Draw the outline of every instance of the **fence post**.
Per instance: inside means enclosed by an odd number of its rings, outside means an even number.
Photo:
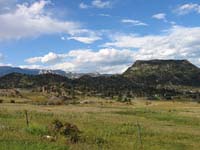
[[[29,111],[25,110],[26,123],[27,127],[29,127],[29,121],[28,116],[28,112]]]

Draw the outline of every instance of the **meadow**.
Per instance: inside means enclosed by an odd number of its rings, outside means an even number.
[[[148,101],[140,99],[136,99],[132,100],[131,104],[121,103],[110,100],[96,99],[90,98],[87,102],[76,104],[54,106],[36,105],[25,103],[18,98],[14,104],[6,100],[0,104],[0,150],[101,150],[180,150],[198,150],[200,146],[200,106],[197,102],[163,101]],[[71,143],[68,138],[58,134],[56,141],[50,141],[42,137],[51,134],[48,130],[48,127],[54,119],[64,122],[68,122],[76,125],[81,132],[77,143]],[[29,126],[27,126],[25,116],[25,109],[28,112]]]

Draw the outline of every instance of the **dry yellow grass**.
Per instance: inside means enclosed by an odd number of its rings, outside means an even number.
[[[22,143],[27,142],[26,148],[31,149],[35,147],[42,149],[65,149],[82,150],[105,149],[118,150],[122,149],[126,150],[133,149],[140,149],[140,145],[138,142],[138,131],[136,123],[139,122],[141,129],[141,133],[143,145],[143,149],[152,150],[197,150],[200,146],[200,120],[200,104],[193,102],[182,102],[160,101],[153,101],[147,104],[147,100],[134,100],[131,105],[107,100],[89,98],[90,103],[86,104],[55,106],[40,106],[28,104],[12,104],[6,103],[0,104],[0,150],[6,150],[8,143],[12,150],[21,150],[25,149]],[[45,129],[54,119],[58,119],[62,121],[70,122],[77,125],[82,132],[80,142],[77,144],[66,143],[66,139],[60,135],[57,141],[53,143],[42,140],[38,134],[45,134]],[[29,111],[30,124],[35,128],[26,130],[24,111],[25,109]],[[5,130],[1,129],[2,127],[6,128]]]

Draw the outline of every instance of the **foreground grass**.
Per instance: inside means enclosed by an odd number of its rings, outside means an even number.
[[[27,104],[10,104],[6,103],[0,104],[0,150],[69,150],[93,150],[98,149],[121,150],[139,149],[152,150],[196,150],[200,148],[200,104],[189,102],[153,102],[147,106],[145,101],[136,101],[131,105],[116,103],[108,103],[104,102],[98,103],[61,106],[38,106]],[[42,137],[49,134],[47,128],[54,119],[58,119],[64,122],[69,122],[77,125],[82,132],[78,144],[71,144],[67,139],[60,135],[56,142],[51,142],[44,139]],[[30,121],[30,126],[26,128],[24,109],[28,110]],[[140,126],[140,132],[137,124],[138,122]],[[141,139],[139,138],[139,134],[141,135]]]

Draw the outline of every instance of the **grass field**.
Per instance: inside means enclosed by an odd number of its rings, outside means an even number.
[[[158,101],[153,101],[149,104],[144,100],[134,100],[130,105],[104,100],[94,101],[93,103],[61,106],[42,106],[19,103],[12,104],[7,102],[0,104],[0,150],[97,150],[101,149],[110,150],[187,150],[198,150],[200,147],[200,104],[193,102],[180,102]],[[49,134],[47,128],[55,118],[65,122],[69,122],[76,125],[81,132],[79,142],[75,144],[70,143],[68,139],[61,135],[58,135],[57,140],[53,142],[50,142],[42,137]],[[26,126],[26,123],[24,110],[28,110],[28,114],[30,121],[29,127]]]

